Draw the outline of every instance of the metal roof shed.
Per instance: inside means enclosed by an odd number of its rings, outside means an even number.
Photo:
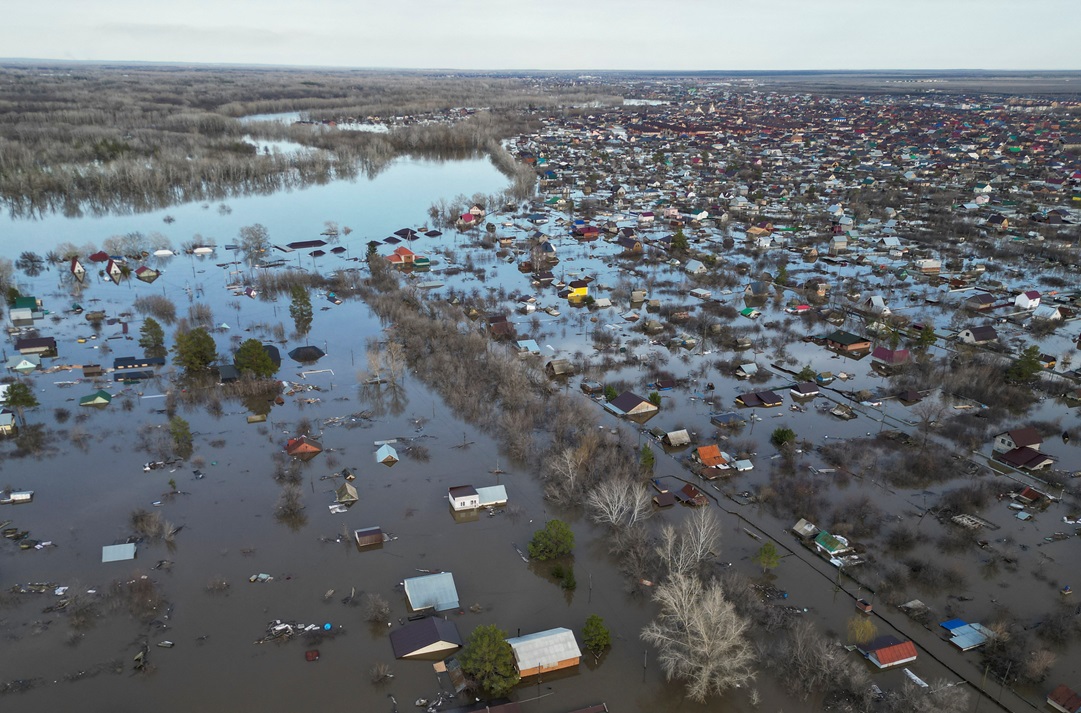
[[[136,544],[132,543],[126,543],[124,544],[111,545],[102,547],[102,563],[135,559],[136,554]]]
[[[452,574],[447,572],[404,579],[404,588],[411,609],[415,611],[434,608],[437,612],[459,608],[459,600]]]

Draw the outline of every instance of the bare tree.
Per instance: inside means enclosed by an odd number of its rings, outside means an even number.
[[[660,614],[641,632],[641,638],[658,649],[659,660],[668,680],[685,680],[688,697],[701,703],[711,696],[720,695],[730,688],[748,685],[755,677],[753,648],[746,636],[750,621],[738,615],[733,604],[725,598],[721,585],[715,580],[704,586],[698,578],[677,574],[657,588],[653,599],[661,605]]]
[[[939,679],[932,682],[926,689],[906,680],[901,689],[892,691],[887,698],[885,710],[889,713],[961,713],[970,709],[968,692],[958,684]]]
[[[587,504],[591,510],[591,517],[597,523],[609,525],[617,529],[631,526],[648,518],[652,513],[650,498],[642,484],[625,477],[620,477],[604,481],[592,489],[587,499]]]
[[[369,622],[381,624],[387,622],[390,616],[390,605],[380,594],[369,593],[364,596],[364,605],[365,617]]]
[[[715,514],[710,508],[697,508],[678,528],[669,524],[662,528],[657,552],[663,562],[667,565],[672,576],[696,573],[701,564],[718,552],[721,532],[720,523]]]
[[[556,502],[562,502],[572,499],[577,496],[583,476],[583,460],[580,456],[579,449],[568,447],[558,452],[546,461],[546,495]]]

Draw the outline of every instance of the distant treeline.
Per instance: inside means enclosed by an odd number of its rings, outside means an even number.
[[[509,78],[455,77],[334,71],[78,67],[0,67],[0,199],[18,216],[58,210],[66,213],[151,210],[180,202],[222,199],[251,192],[262,193],[378,172],[397,156],[407,154],[453,159],[487,153],[512,180],[511,192],[531,192],[534,180],[499,149],[502,140],[532,127],[528,109],[611,99],[572,85],[542,95],[534,83]],[[394,123],[387,133],[326,129],[320,126],[241,121],[237,118],[251,113],[301,111],[313,119],[364,120],[422,116],[422,121]],[[249,139],[289,140],[306,148],[293,152],[258,152]]]

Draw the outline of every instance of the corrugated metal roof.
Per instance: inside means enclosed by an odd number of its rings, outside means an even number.
[[[447,572],[405,579],[404,584],[405,592],[411,607],[414,611],[430,608],[440,611],[459,608],[459,600],[452,574]]]
[[[102,562],[124,561],[133,559],[136,555],[136,545],[132,543],[121,544],[105,546],[102,547]]]
[[[508,496],[504,485],[496,485],[476,488],[476,492],[478,497],[478,504],[482,507],[489,505],[502,504],[508,502]]]
[[[580,657],[581,653],[572,631],[566,628],[557,628],[506,640],[512,647],[519,670],[526,670],[539,667],[554,665],[561,661]]]

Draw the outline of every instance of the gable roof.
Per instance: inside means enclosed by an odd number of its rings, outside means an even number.
[[[438,617],[428,617],[422,620],[394,630],[390,634],[390,641],[396,658],[401,658],[435,653],[462,646],[463,642],[454,622]]]
[[[442,611],[459,608],[459,600],[452,574],[447,572],[404,579],[404,588],[411,608],[415,611],[433,607],[436,611]]]
[[[625,391],[612,400],[608,405],[619,412],[626,413],[645,402],[649,401],[629,391]]]
[[[523,671],[540,667],[552,666],[562,661],[580,658],[581,652],[572,631],[566,628],[557,628],[536,633],[507,639],[513,651],[519,670]]]
[[[1011,430],[1006,433],[1008,436],[1018,448],[1028,446],[1041,445],[1043,441],[1042,437],[1038,431],[1033,427],[1029,426]]]
[[[872,650],[870,656],[880,667],[884,667],[898,664],[913,660],[917,657],[917,651],[913,642],[909,641],[905,641],[886,645]]]

